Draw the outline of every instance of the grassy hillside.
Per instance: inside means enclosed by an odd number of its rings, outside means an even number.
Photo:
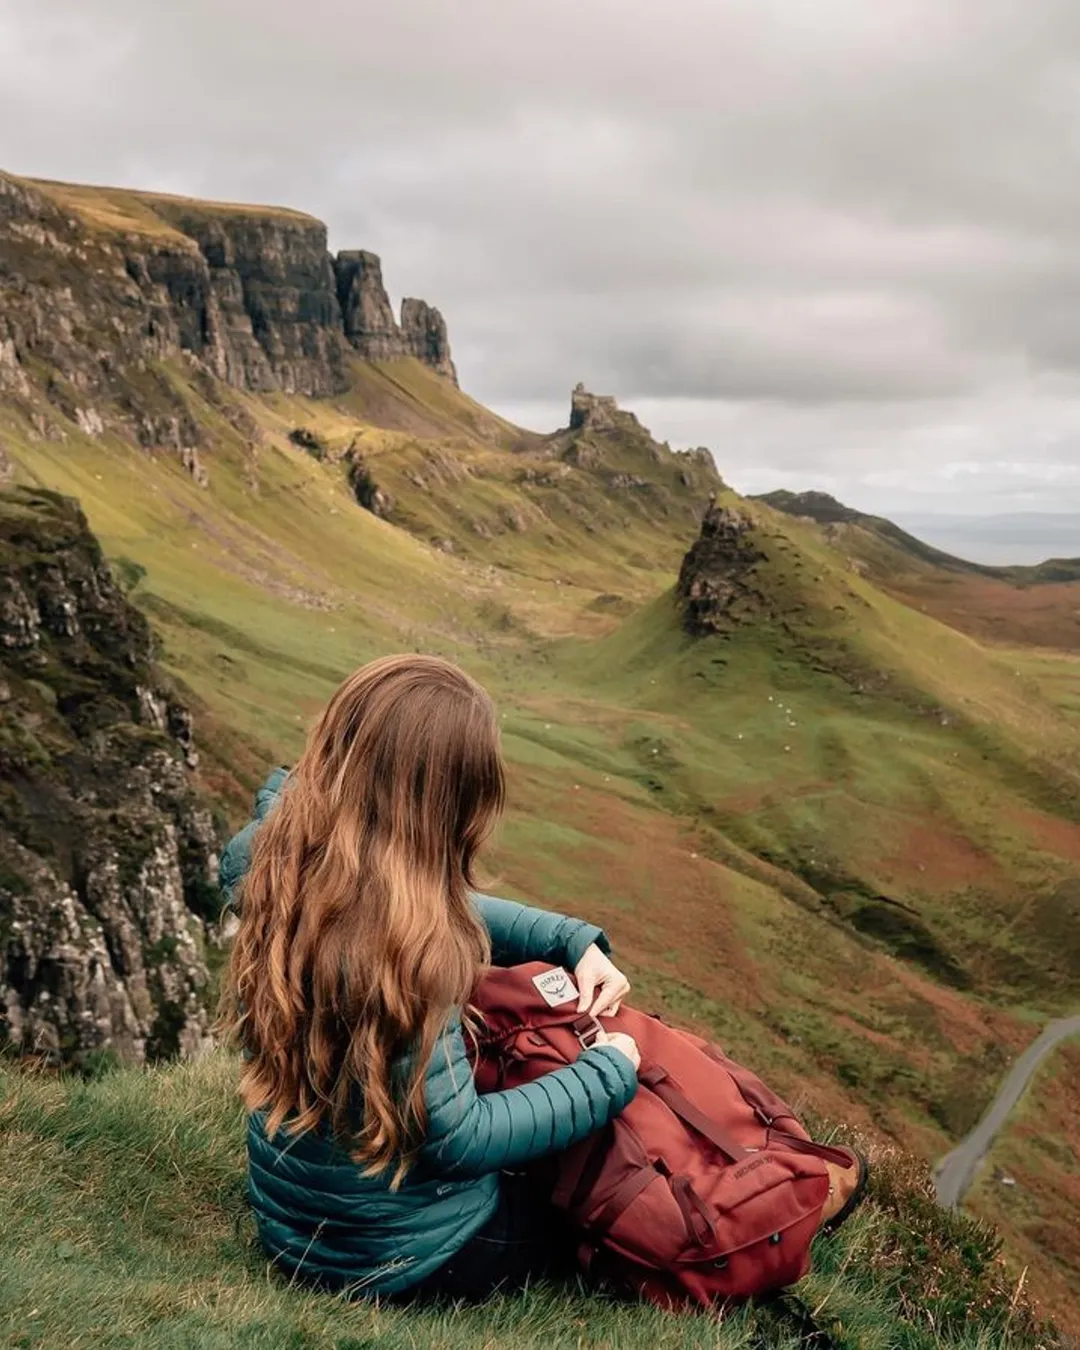
[[[987,1227],[936,1208],[925,1175],[901,1157],[882,1156],[872,1202],[834,1238],[818,1242],[814,1272],[784,1303],[715,1317],[667,1315],[565,1290],[543,1289],[471,1310],[409,1310],[353,1304],[286,1285],[267,1270],[245,1203],[242,1119],[235,1092],[236,1062],[221,1054],[192,1064],[145,1072],[117,1071],[89,1083],[0,1068],[0,1205],[6,1249],[0,1268],[0,1343],[13,1348],[86,1346],[148,1350],[243,1348],[247,1350],[328,1349],[455,1350],[483,1346],[509,1350],[861,1350],[1034,1350],[1055,1345],[995,1258],[996,1241]]]
[[[197,432],[209,486],[200,486],[175,452],[139,448],[113,427],[93,435],[48,402],[0,401],[0,438],[17,476],[79,497],[119,576],[163,638],[165,664],[195,707],[206,780],[238,823],[266,766],[295,756],[311,716],[346,672],[382,651],[424,649],[462,661],[498,698],[511,777],[511,808],[490,863],[490,888],[603,921],[636,981],[636,998],[708,1029],[804,1105],[933,1159],[976,1122],[1006,1062],[1053,1012],[1075,1009],[1080,993],[1080,941],[1073,915],[1080,843],[1080,685],[1064,657],[988,648],[878,587],[875,572],[814,525],[735,498],[700,460],[661,447],[632,420],[539,436],[516,430],[415,362],[351,366],[349,391],[333,399],[239,393],[183,360],[154,363],[138,377],[165,389]],[[747,515],[761,559],[743,609],[721,636],[689,638],[671,588],[710,492]],[[117,228],[105,208],[155,215],[153,198],[95,192],[69,197],[95,230]],[[358,505],[352,485],[356,463],[392,502],[385,520]],[[1071,1300],[1035,1270],[1031,1284],[1067,1317]],[[149,1080],[164,1094],[189,1081],[180,1070]]]

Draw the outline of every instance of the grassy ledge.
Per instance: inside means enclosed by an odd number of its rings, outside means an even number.
[[[352,1303],[291,1287],[272,1272],[258,1247],[245,1201],[242,1114],[235,1092],[236,1060],[221,1052],[197,1062],[145,1070],[113,1070],[94,1080],[52,1076],[0,1064],[0,1219],[6,1256],[0,1267],[0,1345],[16,1350],[44,1347],[137,1347],[141,1350],[236,1347],[252,1350],[367,1350],[462,1350],[493,1346],[503,1350],[705,1350],[1050,1350],[1063,1344],[1042,1326],[1003,1272],[992,1229],[975,1220],[939,1210],[923,1167],[898,1154],[879,1152],[872,1201],[839,1235],[816,1246],[814,1271],[791,1296],[774,1305],[736,1310],[723,1317],[663,1314],[649,1308],[616,1304],[576,1288],[544,1288],[472,1309],[413,1310]]]

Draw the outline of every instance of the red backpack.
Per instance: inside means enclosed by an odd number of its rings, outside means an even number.
[[[705,1041],[627,1007],[601,1025],[588,1014],[578,1015],[576,989],[566,972],[539,962],[489,972],[472,1000],[484,1023],[477,1036],[475,1075],[481,1093],[518,1086],[575,1060],[601,1030],[626,1032],[640,1049],[639,1090],[624,1112],[598,1133],[566,1151],[558,1160],[553,1203],[572,1220],[581,1236],[579,1263],[663,1306],[706,1304],[761,1294],[796,1282],[809,1270],[810,1250],[830,1188],[825,1161],[852,1166],[852,1152],[814,1143],[786,1104],[757,1077]]]

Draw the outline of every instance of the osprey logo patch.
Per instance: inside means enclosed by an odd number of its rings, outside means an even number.
[[[563,968],[554,968],[533,977],[532,981],[548,1006],[555,1007],[578,999],[578,991],[571,976]]]

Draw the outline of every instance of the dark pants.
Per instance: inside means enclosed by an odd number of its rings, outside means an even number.
[[[444,1265],[397,1297],[406,1301],[420,1300],[481,1301],[494,1294],[516,1292],[541,1279],[568,1279],[576,1269],[574,1229],[549,1205],[550,1187],[535,1175],[505,1172],[500,1175],[500,1198],[498,1207],[486,1224]]]

